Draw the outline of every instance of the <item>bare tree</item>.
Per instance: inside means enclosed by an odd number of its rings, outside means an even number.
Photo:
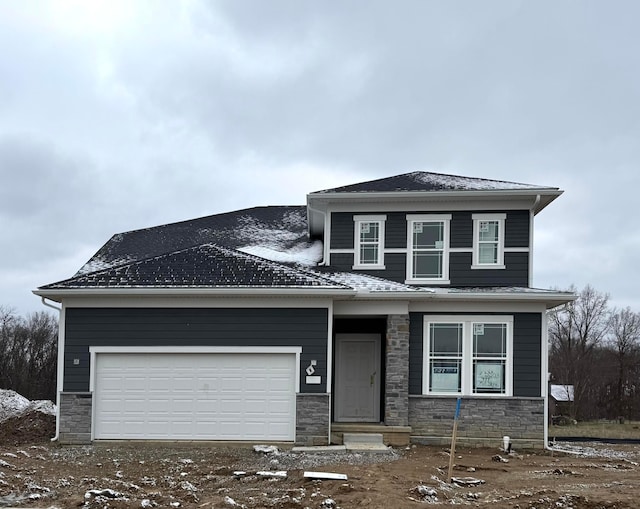
[[[593,397],[597,392],[597,388],[593,386],[592,379],[596,349],[602,342],[609,329],[610,311],[608,307],[608,295],[599,292],[587,285],[578,295],[577,299],[551,311],[549,316],[550,364],[553,379],[556,383],[574,386],[574,401],[570,407],[571,417],[581,418],[590,414],[587,403],[594,401]]]
[[[25,318],[16,315],[14,311],[5,307],[0,307],[0,388],[11,389],[30,399],[55,399],[56,389],[57,341],[57,321],[51,314],[44,312],[37,312],[29,315]]]
[[[633,367],[637,368],[640,345],[640,313],[635,313],[628,307],[621,310],[614,310],[611,317],[610,326],[609,343],[615,354],[617,365],[617,374],[615,390],[615,407],[620,418],[631,417],[634,393],[638,390],[636,386],[637,381],[631,378],[630,374]]]

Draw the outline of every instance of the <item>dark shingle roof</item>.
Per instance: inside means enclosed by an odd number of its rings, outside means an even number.
[[[205,287],[211,288],[250,287],[284,288],[305,287],[340,289],[348,289],[348,286],[313,273],[212,244],[206,244],[103,270],[80,275],[67,280],[45,286],[40,289],[111,288],[144,288],[148,287],[163,288]]]
[[[258,243],[276,246],[283,251],[295,245],[310,244],[307,233],[306,206],[276,206],[251,208],[138,230],[116,234],[79,270],[76,276],[161,255],[204,244],[212,244],[233,249]]]
[[[397,192],[467,191],[490,190],[515,190],[538,189],[557,189],[541,186],[478,178],[419,171],[408,173],[354,184],[315,192],[310,194],[343,193]]]

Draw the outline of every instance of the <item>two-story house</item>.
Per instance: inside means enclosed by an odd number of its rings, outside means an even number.
[[[111,439],[287,441],[304,444],[339,442],[347,430],[382,432],[388,444],[448,442],[457,398],[462,398],[458,440],[470,444],[499,444],[503,435],[509,435],[514,445],[542,447],[546,441],[547,341],[546,311],[573,298],[571,294],[532,287],[533,217],[563,192],[556,188],[421,172],[415,172],[308,194],[306,206],[259,207],[114,235],[72,278],[37,289],[36,295],[61,304],[58,432],[60,441],[79,443]]]

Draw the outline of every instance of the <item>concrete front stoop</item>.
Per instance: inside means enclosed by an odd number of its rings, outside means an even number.
[[[343,444],[348,452],[386,453],[390,451],[389,447],[385,446],[383,442],[383,435],[380,433],[344,433],[343,438]]]

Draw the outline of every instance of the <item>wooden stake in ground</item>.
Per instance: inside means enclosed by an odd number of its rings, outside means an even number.
[[[455,454],[455,448],[457,433],[457,428],[460,410],[461,404],[461,398],[457,398],[456,409],[455,413],[451,444],[450,451],[450,457],[448,473],[448,482],[452,482],[452,473],[454,464]]]

